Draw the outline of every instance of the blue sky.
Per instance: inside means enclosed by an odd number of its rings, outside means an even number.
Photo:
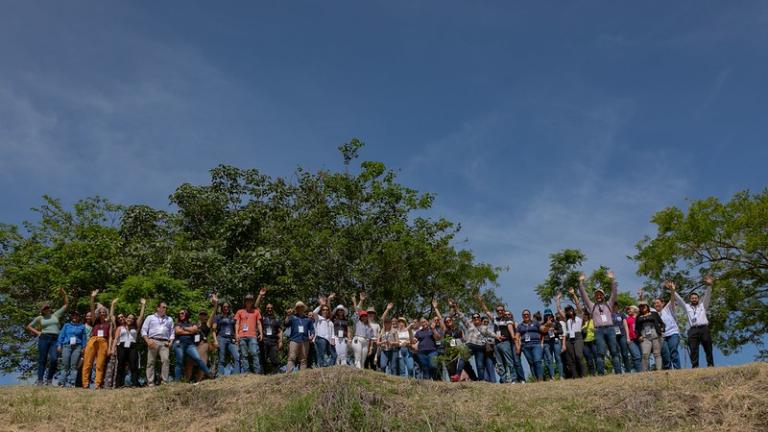
[[[289,176],[297,165],[312,169],[341,167],[336,146],[354,136],[368,142],[362,158],[382,161],[399,172],[403,183],[438,195],[433,213],[462,223],[462,246],[472,249],[481,260],[511,268],[501,278],[500,293],[514,310],[539,306],[531,288],[546,276],[548,254],[566,247],[580,247],[588,256],[587,271],[603,263],[615,269],[622,288],[634,290],[641,283],[628,256],[642,235],[654,233],[649,219],[656,210],[706,196],[728,197],[738,190],[766,188],[768,113],[768,7],[765,2],[605,2],[575,3],[371,1],[365,2],[143,2],[0,2],[0,200],[0,222],[20,223],[47,192],[68,202],[98,193],[118,202],[167,206],[167,196],[182,182],[205,183],[208,169],[220,163],[258,168],[273,176]],[[723,361],[737,363],[751,360],[753,349]]]

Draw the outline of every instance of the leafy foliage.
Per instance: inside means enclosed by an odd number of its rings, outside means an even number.
[[[379,162],[363,161],[356,170],[351,166],[365,144],[355,139],[340,147],[345,168],[343,173],[326,170],[310,172],[298,167],[294,180],[268,177],[257,170],[221,165],[211,170],[211,183],[203,185],[182,184],[169,196],[175,211],[161,211],[145,205],[120,206],[98,197],[81,200],[70,211],[48,196],[36,211],[39,220],[25,223],[23,228],[0,224],[0,317],[7,325],[0,327],[0,369],[7,371],[29,371],[36,351],[23,327],[37,312],[36,304],[55,299],[57,286],[65,286],[74,307],[86,308],[90,291],[101,288],[100,303],[119,297],[117,311],[138,312],[138,298],[149,298],[148,313],[160,299],[168,301],[171,312],[186,306],[195,311],[207,306],[207,295],[216,291],[221,299],[239,305],[243,295],[268,287],[268,300],[278,308],[290,306],[297,300],[312,301],[320,295],[332,292],[349,307],[352,295],[365,290],[370,304],[380,309],[390,301],[396,304],[393,314],[414,316],[429,311],[432,298],[473,304],[475,295],[481,292],[488,301],[497,301],[493,292],[500,269],[484,263],[476,263],[472,252],[455,248],[453,244],[460,227],[449,220],[419,216],[433,205],[434,196],[397,183],[396,174]]]
[[[667,208],[655,214],[651,220],[657,227],[656,237],[647,236],[637,244],[637,253],[634,257],[638,264],[638,274],[648,278],[647,287],[652,290],[666,278],[675,281],[682,295],[700,289],[702,277],[706,274],[712,274],[715,280],[709,318],[717,346],[726,353],[735,351],[745,344],[763,345],[768,323],[768,188],[755,195],[747,191],[737,193],[727,202],[721,202],[714,197],[691,202],[686,212],[676,207]]]

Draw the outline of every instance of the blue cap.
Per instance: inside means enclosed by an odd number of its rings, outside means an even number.
[[[548,315],[554,315],[551,309],[550,310],[549,308],[544,310],[544,314],[545,316]]]

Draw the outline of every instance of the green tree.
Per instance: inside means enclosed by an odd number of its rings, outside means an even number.
[[[701,289],[703,276],[711,273],[715,279],[709,316],[715,343],[726,354],[739,350],[744,344],[754,344],[762,348],[768,325],[768,188],[759,193],[739,192],[726,202],[711,198],[691,202],[686,212],[676,207],[669,207],[655,214],[651,220],[658,228],[655,237],[646,236],[637,245],[637,253],[633,258],[638,264],[638,274],[647,278],[647,287],[654,292],[665,279],[675,280],[682,295]],[[761,352],[764,359],[768,354],[764,348]]]

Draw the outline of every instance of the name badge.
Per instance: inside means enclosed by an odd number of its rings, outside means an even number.
[[[617,335],[621,335],[621,329],[618,327],[616,327],[615,330],[615,334]]]
[[[608,321],[607,316],[606,314],[600,314],[601,320],[604,322]]]
[[[530,342],[531,338],[529,334],[526,334],[524,338],[525,343],[526,342]]]
[[[338,333],[338,338],[343,338],[344,336],[344,332],[343,330],[339,330]]]
[[[652,336],[654,332],[652,328],[648,327],[647,327],[644,332],[646,336]]]
[[[697,318],[694,316],[692,319],[692,324],[696,324],[697,322]]]
[[[242,327],[242,331],[244,332],[248,332],[249,331],[249,327],[248,324],[244,324]]]
[[[227,327],[224,332],[225,336],[231,336],[231,329],[228,327]]]
[[[201,338],[199,334],[195,334],[197,335],[194,335],[194,342],[196,343],[200,342]]]
[[[298,332],[300,333],[304,333],[304,327],[303,325],[299,325],[297,329]]]
[[[97,337],[104,337],[104,331],[102,329],[98,329],[100,330],[97,330]]]
[[[555,334],[553,330],[549,330],[548,333],[549,338],[554,338],[555,336]]]
[[[495,334],[497,335],[495,336],[501,336],[501,332],[500,330],[496,330]]]
[[[450,346],[455,348],[457,343],[455,339],[451,339],[450,342]]]
[[[272,336],[273,332],[272,333],[272,329],[271,327],[267,327],[266,330],[266,335],[268,336]]]
[[[123,344],[124,348],[130,348],[131,343],[130,339],[127,339]]]
[[[69,344],[72,345],[76,345],[77,343],[77,338],[73,336],[69,338]]]

